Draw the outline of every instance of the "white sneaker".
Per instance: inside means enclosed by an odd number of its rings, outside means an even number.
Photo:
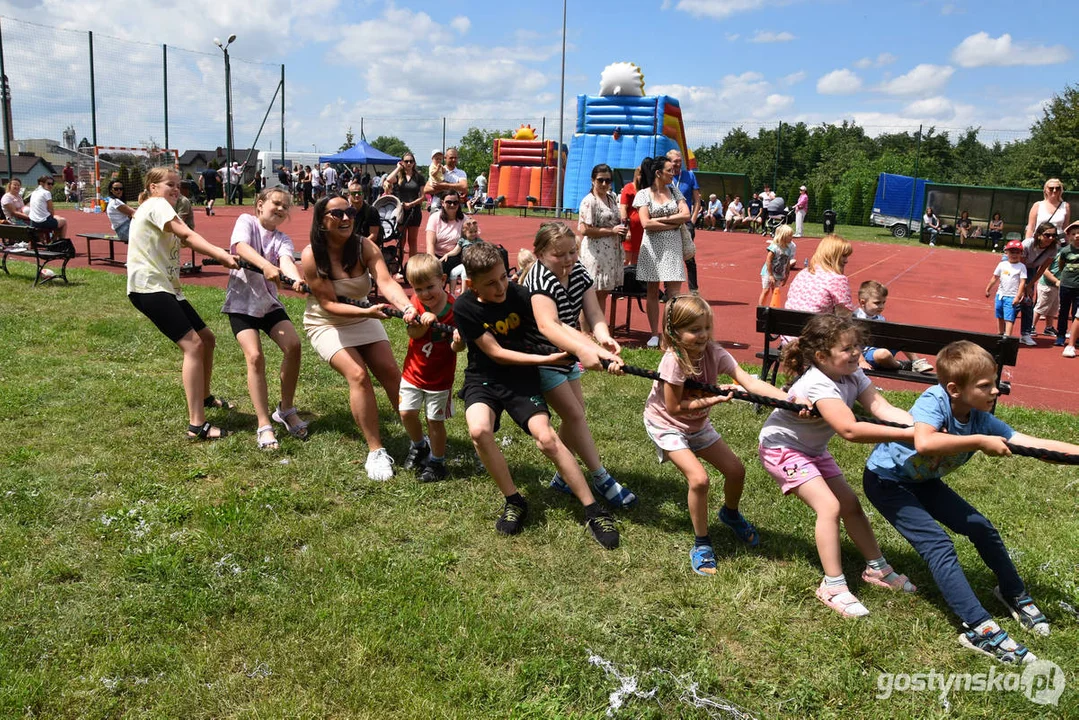
[[[1036,346],[1036,343],[1030,334],[1021,335],[1020,341],[1022,345],[1029,346]]]
[[[647,342],[646,347],[651,348],[658,348],[660,343],[660,337],[653,335]]]
[[[923,358],[916,358],[912,363],[912,371],[920,373],[930,373],[934,371],[933,366]]]
[[[385,481],[391,479],[394,475],[394,471],[393,466],[395,461],[385,448],[381,448],[377,450],[369,452],[365,465],[365,469],[369,479],[376,481]]]
[[[1068,358],[1075,358],[1076,354],[1075,347],[1068,344],[1064,349],[1061,356]]]

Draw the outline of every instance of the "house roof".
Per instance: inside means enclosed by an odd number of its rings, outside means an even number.
[[[19,154],[11,157],[12,172],[20,174],[24,174],[30,171],[39,163],[43,163],[47,171],[56,174],[55,168],[42,158],[35,155],[27,155]],[[6,155],[0,153],[0,172],[6,172],[8,159]]]

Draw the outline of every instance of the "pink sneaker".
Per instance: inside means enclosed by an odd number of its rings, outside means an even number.
[[[912,593],[916,591],[916,586],[911,583],[906,575],[897,574],[889,564],[882,569],[877,570],[867,566],[863,572],[861,577],[864,582],[893,590],[900,590],[904,592]]]
[[[816,595],[820,601],[844,617],[860,617],[869,615],[868,609],[851,593],[846,585],[836,586],[827,586],[823,580],[821,584],[816,591]]]

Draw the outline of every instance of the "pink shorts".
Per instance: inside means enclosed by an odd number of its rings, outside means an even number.
[[[826,479],[843,475],[832,455],[827,451],[817,456],[811,456],[790,448],[770,448],[759,446],[759,456],[764,467],[777,483],[783,494],[788,494],[802,484],[818,477]]]

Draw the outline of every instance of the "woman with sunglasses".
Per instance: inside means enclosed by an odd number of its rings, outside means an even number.
[[[636,194],[633,205],[639,209],[640,219],[644,232],[637,265],[637,279],[647,284],[646,309],[651,335],[646,347],[656,348],[660,345],[659,310],[659,283],[664,282],[667,297],[672,298],[680,294],[685,275],[681,226],[690,220],[690,211],[684,197],[678,188],[670,186],[674,177],[671,158],[661,156],[651,159],[646,158],[641,165],[643,187]]]
[[[383,309],[398,307],[409,324],[415,317],[415,311],[408,297],[391,276],[376,245],[356,232],[355,211],[342,196],[320,199],[314,206],[309,246],[303,250],[301,261],[303,273],[310,290],[304,317],[304,327],[312,346],[348,383],[350,410],[369,447],[365,468],[369,479],[383,481],[392,478],[394,461],[381,442],[377,402],[370,376],[374,375],[385,390],[393,411],[397,415],[401,376],[385,330],[379,321],[388,318]],[[363,300],[371,290],[373,273],[380,292],[389,301],[364,308],[338,301],[338,296]]]
[[[402,224],[405,229],[409,257],[415,255],[418,249],[418,238],[421,221],[421,205],[424,199],[423,190],[427,179],[416,167],[415,156],[410,152],[405,152],[397,166],[384,180],[382,184],[384,192],[393,194],[401,201],[403,215]]]
[[[106,214],[114,232],[120,240],[128,241],[131,219],[135,214],[135,210],[126,204],[123,199],[124,191],[124,184],[118,180],[112,180],[109,185],[109,195],[106,207]]]
[[[580,249],[580,261],[593,280],[601,317],[606,313],[606,296],[616,287],[622,284],[623,274],[624,254],[621,242],[626,238],[629,228],[621,219],[618,197],[612,191],[613,171],[608,164],[595,165],[591,172],[592,190],[582,199],[579,209],[578,233],[583,237]]]
[[[457,247],[462,234],[465,217],[461,209],[460,195],[455,191],[448,191],[442,198],[441,209],[430,214],[426,228],[426,252],[436,257],[443,265],[443,273],[447,275],[460,260],[460,255],[446,256]]]
[[[1057,245],[1058,233],[1056,226],[1051,222],[1041,222],[1035,229],[1034,236],[1023,241],[1021,261],[1026,267],[1027,275],[1025,288],[1019,307],[1021,324],[1020,342],[1027,346],[1035,346],[1036,342],[1033,338],[1035,294],[1041,275],[1048,269],[1055,257],[1058,249]]]
[[[1045,183],[1043,190],[1044,199],[1033,204],[1028,214],[1028,220],[1025,235],[1028,239],[1034,237],[1037,226],[1046,222],[1052,223],[1056,229],[1058,236],[1063,237],[1064,229],[1071,223],[1070,205],[1063,200],[1063,185],[1061,180],[1057,178],[1050,178]]]
[[[74,246],[66,239],[67,219],[54,215],[52,195],[54,180],[51,175],[42,175],[37,179],[38,186],[31,194],[28,205],[28,214],[31,226],[36,229],[54,233],[55,237],[49,245],[49,250],[66,251],[70,245],[70,252],[74,255]]]

